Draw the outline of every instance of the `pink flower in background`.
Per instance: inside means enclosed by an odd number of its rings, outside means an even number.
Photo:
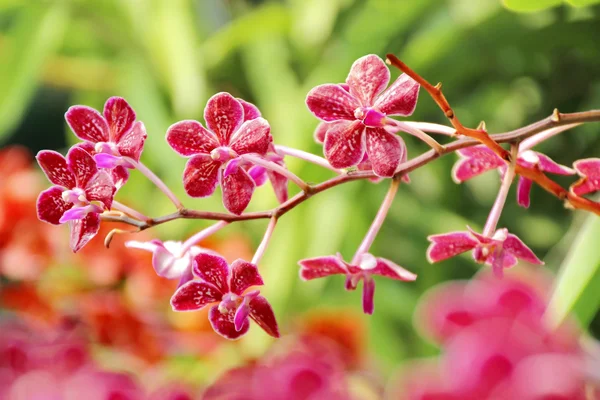
[[[471,228],[467,231],[461,231],[429,236],[428,239],[431,243],[427,251],[427,258],[430,263],[435,263],[468,251],[473,249],[473,258],[479,263],[485,263],[492,266],[495,275],[502,277],[504,268],[509,268],[517,264],[518,259],[534,264],[540,265],[544,263],[515,235],[509,233],[506,228],[499,229],[490,237],[474,232]]]
[[[123,157],[127,157],[137,162],[140,158],[147,135],[144,125],[141,121],[135,122],[136,114],[124,98],[118,97],[111,97],[105,102],[103,116],[95,109],[85,106],[71,106],[65,115],[67,122],[77,137],[84,141],[82,147],[93,155],[99,167],[110,169],[116,186],[121,187],[129,176],[126,169],[135,167]]]
[[[392,177],[406,150],[403,140],[398,136],[384,130],[386,116],[396,115],[409,116],[415,110],[420,86],[411,78],[404,73],[385,91],[390,79],[390,73],[384,62],[377,56],[372,54],[363,57],[355,61],[346,80],[347,88],[338,84],[325,84],[313,88],[307,96],[306,103],[310,111],[318,118],[326,122],[331,122],[324,136],[324,154],[334,168],[346,168],[358,165],[362,161],[366,151],[373,166],[373,171],[379,176]],[[317,131],[317,137],[323,136],[322,132]]]
[[[569,323],[553,329],[546,325],[543,317],[547,304],[542,288],[531,286],[540,284],[540,275],[527,276],[527,281],[511,277],[500,281],[490,278],[488,274],[483,274],[469,282],[454,282],[440,285],[426,294],[418,307],[415,319],[426,333],[442,344],[443,352],[439,362],[418,368],[408,367],[399,389],[405,398],[411,400],[434,399],[522,399],[526,400],[545,399],[584,400],[586,388],[583,353],[578,345],[579,334]]]
[[[71,248],[75,252],[82,248],[88,241],[96,235],[100,226],[99,214],[105,209],[110,209],[115,191],[112,179],[106,172],[98,170],[95,162],[91,155],[79,147],[73,147],[68,153],[66,158],[57,152],[45,150],[39,152],[36,158],[40,166],[50,181],[55,185],[44,191],[39,196],[37,202],[38,217],[43,221],[56,225],[68,222],[71,229]],[[101,205],[92,203],[98,201]]]
[[[506,163],[491,150],[485,146],[474,146],[458,150],[460,158],[453,167],[452,176],[455,182],[461,183],[492,169],[498,169],[503,175],[506,169]],[[555,162],[547,156],[541,153],[530,150],[520,151],[518,156],[517,163],[523,167],[532,168],[537,168],[541,171],[561,175],[571,175],[576,172],[572,169]],[[530,193],[532,181],[523,177],[519,177],[517,192],[517,200],[519,205],[528,208],[530,204]]]
[[[259,295],[259,291],[244,292],[252,286],[263,286],[263,281],[255,265],[239,259],[230,266],[224,258],[216,255],[205,253],[201,253],[194,258],[193,265],[193,273],[201,279],[188,282],[180,287],[173,295],[171,302],[174,311],[192,311],[199,310],[213,303],[219,303],[211,308],[209,312],[209,319],[214,330],[227,339],[237,339],[247,333],[249,326],[248,316],[252,319],[268,334],[274,337],[279,337],[279,331],[273,310],[267,300]]]
[[[372,314],[374,310],[374,301],[375,283],[372,276],[377,275],[401,281],[415,281],[416,275],[410,272],[390,261],[382,258],[377,258],[370,254],[366,253],[361,256],[358,265],[353,265],[345,262],[340,255],[318,257],[299,261],[300,268],[300,277],[304,280],[311,280],[337,274],[346,274],[346,290],[355,290],[359,282],[363,279],[363,311],[367,314]]]
[[[580,160],[574,162],[574,167],[577,173],[581,178],[576,183],[571,186],[571,191],[579,196],[595,192],[600,190],[600,158],[589,158]]]
[[[243,167],[230,168],[226,177],[223,171],[229,162],[244,154],[257,154],[263,157],[267,152],[272,141],[269,123],[260,116],[257,109],[252,104],[233,98],[229,93],[219,93],[210,98],[204,111],[204,116],[208,129],[204,128],[199,122],[191,120],[177,122],[168,129],[166,137],[168,143],[178,154],[190,158],[184,171],[183,178],[185,190],[191,197],[203,197],[210,196],[220,182],[223,193],[223,203],[226,209],[235,214],[240,214],[247,206],[251,199],[255,186],[254,180]]]
[[[163,242],[157,239],[145,242],[135,241],[129,241],[125,243],[125,247],[138,249],[148,251],[152,253],[152,264],[155,271],[158,275],[167,279],[179,279],[179,286],[184,284],[193,279],[192,264],[194,257],[203,252],[211,252],[198,246],[192,246],[187,252],[183,247],[183,243],[176,241],[167,241]]]

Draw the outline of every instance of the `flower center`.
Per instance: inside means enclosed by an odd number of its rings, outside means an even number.
[[[119,156],[120,154],[117,148],[115,143],[109,142],[98,142],[97,144],[96,142],[94,149],[96,153],[101,153],[114,155]]]
[[[371,127],[381,127],[385,125],[386,115],[383,113],[373,108],[367,107],[359,107],[355,109],[354,114],[355,118],[361,120],[364,125]]]
[[[237,155],[233,150],[228,147],[222,146],[223,147],[218,147],[212,150],[210,154],[211,158],[215,161],[219,162],[224,163],[232,159],[237,157]]]
[[[66,202],[75,204],[75,206],[84,206],[90,203],[89,202],[86,197],[85,192],[80,188],[75,188],[71,190],[65,190],[62,194],[62,199]]]
[[[222,314],[227,314],[230,310],[234,310],[238,308],[238,306],[243,302],[243,297],[237,295],[233,293],[227,293],[223,298],[218,307],[219,312]]]

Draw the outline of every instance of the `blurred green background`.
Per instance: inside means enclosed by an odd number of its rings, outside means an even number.
[[[445,94],[466,126],[475,126],[484,119],[490,132],[510,130],[548,116],[556,106],[562,113],[600,108],[600,6],[577,8],[566,5],[526,14],[506,10],[499,0],[289,0],[285,1],[201,0],[75,0],[69,1],[1,0],[0,13],[0,145],[23,144],[35,152],[46,147],[64,152],[75,140],[62,117],[69,105],[84,104],[100,109],[107,98],[114,95],[126,97],[148,129],[148,139],[142,159],[192,208],[222,211],[219,194],[204,200],[187,199],[180,180],[185,160],[176,155],[163,140],[168,125],[182,119],[201,119],[207,98],[222,90],[255,103],[270,122],[275,143],[323,154],[311,135],[318,122],[303,104],[307,92],[318,83],[343,82],[353,61],[366,54],[394,53],[431,82],[443,81]],[[390,259],[420,275],[415,284],[378,280],[374,315],[363,319],[368,328],[368,349],[384,373],[389,373],[405,359],[433,354],[436,350],[424,342],[414,330],[412,317],[415,304],[426,289],[444,280],[470,278],[480,267],[465,256],[432,266],[425,260],[426,235],[462,229],[467,225],[480,229],[494,200],[499,181],[493,172],[458,187],[449,177],[456,156],[449,155],[411,174],[411,185],[403,185],[371,252]],[[298,279],[298,259],[341,252],[348,260],[361,241],[387,190],[386,183],[353,182],[320,194],[282,218],[261,266],[266,282],[263,292],[273,305],[285,333],[293,331],[295,318],[310,310],[360,308],[360,292],[344,292],[342,277],[304,283]],[[534,187],[529,211],[517,207],[512,193],[499,223],[520,236],[546,262],[548,270],[557,271],[573,245],[582,260],[593,267],[587,278],[592,282],[599,259],[596,229],[586,245],[578,234],[587,214],[565,210],[560,202]],[[561,164],[600,154],[600,125],[590,124],[559,136],[539,147]],[[172,205],[138,173],[119,193],[118,200],[155,217],[172,211]],[[151,234],[164,239],[183,239],[206,225],[203,221],[178,221],[153,229]],[[255,249],[263,235],[266,220],[231,225],[217,236],[224,240],[235,232],[248,238]],[[436,105],[422,92],[413,120],[448,124]],[[578,307],[582,319],[596,335],[600,334],[600,317],[593,320],[599,295],[592,290]],[[271,342],[256,326],[237,346],[246,354],[260,355]],[[287,166],[310,183],[330,178],[330,172],[290,159]],[[248,211],[263,210],[277,205],[269,185],[257,191]],[[427,149],[411,137],[406,137],[410,158]],[[558,179],[567,186],[572,179]]]

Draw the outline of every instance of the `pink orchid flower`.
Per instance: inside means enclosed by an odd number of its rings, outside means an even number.
[[[157,275],[169,279],[179,279],[179,286],[184,284],[193,279],[192,266],[194,257],[203,252],[208,253],[213,253],[208,250],[197,246],[193,246],[188,250],[184,249],[183,243],[176,241],[167,241],[163,242],[157,239],[145,242],[135,241],[126,241],[125,246],[129,248],[134,248],[151,252],[152,254],[152,264]]]
[[[324,154],[334,168],[348,168],[359,164],[363,159],[366,152],[371,160],[375,174],[384,177],[392,177],[401,160],[402,156],[406,151],[404,143],[400,137],[385,130],[386,118],[393,115],[408,116],[412,114],[416,106],[420,85],[404,73],[385,91],[391,76],[386,64],[377,56],[372,54],[363,57],[355,61],[346,80],[347,90],[340,84],[326,84],[315,87],[307,94],[306,103],[309,109],[315,116],[323,121],[333,123],[327,130],[324,140]]]
[[[461,158],[457,162],[454,166],[452,172],[452,176],[455,182],[461,183],[490,170],[497,169],[502,175],[506,170],[506,163],[491,150],[487,147],[482,145],[465,148],[457,151]],[[517,163],[523,167],[532,168],[537,168],[544,172],[561,175],[571,175],[575,173],[573,169],[560,165],[544,154],[530,150],[520,151],[518,156]],[[517,189],[517,203],[523,207],[528,208],[530,204],[530,194],[532,181],[521,176],[519,179]]]
[[[224,258],[216,255],[205,253],[200,253],[193,259],[193,272],[201,280],[193,280],[181,286],[173,295],[171,299],[171,304],[174,311],[195,311],[217,302],[209,311],[209,319],[214,331],[228,339],[237,339],[246,334],[249,328],[248,318],[252,319],[268,334],[274,337],[279,337],[278,326],[272,308],[266,299],[256,290],[244,293],[250,286],[263,286],[263,281],[255,265],[239,259],[230,266]]]
[[[67,122],[77,137],[84,141],[81,146],[92,155],[97,163],[98,167],[110,169],[116,186],[120,188],[125,182],[129,175],[126,169],[135,167],[123,157],[126,157],[138,162],[140,158],[147,135],[144,125],[141,121],[135,121],[136,115],[126,100],[120,97],[110,97],[104,105],[103,115],[93,108],[79,105],[70,107],[65,116]]]
[[[600,190],[600,158],[587,158],[589,159],[584,159],[574,162],[574,169],[581,178],[576,183],[571,186],[571,191],[575,194],[579,196],[595,192]]]
[[[223,192],[223,203],[226,209],[235,214],[241,214],[250,201],[255,187],[254,181],[247,171],[236,164],[234,168],[229,168],[228,174],[224,174],[225,167],[233,160],[244,154],[257,154],[263,157],[267,152],[272,141],[269,123],[261,117],[255,106],[240,99],[236,99],[229,94],[222,92],[210,98],[204,111],[204,116],[208,129],[204,128],[198,121],[188,120],[178,122],[169,127],[166,137],[168,144],[180,155],[190,158],[183,173],[183,181],[186,192],[193,197],[206,197],[211,195],[220,182]]]
[[[274,191],[277,199],[281,204],[288,200],[288,178],[285,176],[273,171],[269,170],[262,166],[256,165],[252,165],[247,171],[254,181],[256,186],[259,187],[265,184],[268,178]],[[285,167],[284,157],[277,153],[273,145],[271,145],[268,153],[264,157],[264,159]]]
[[[300,268],[300,277],[304,280],[311,280],[337,274],[342,274],[346,275],[346,290],[355,290],[359,282],[363,279],[363,312],[371,315],[374,311],[374,301],[375,283],[372,276],[377,275],[401,281],[414,281],[417,276],[392,262],[383,258],[377,258],[370,254],[366,253],[361,256],[358,265],[353,265],[345,262],[339,253],[335,256],[323,256],[299,261]]]
[[[473,249],[473,258],[479,263],[485,263],[492,266],[495,275],[501,277],[503,274],[503,268],[509,268],[517,264],[519,258],[533,264],[542,265],[543,263],[516,235],[508,233],[506,228],[499,229],[490,237],[474,232],[471,228],[467,227],[469,231],[461,231],[429,236],[428,239],[431,243],[427,251],[427,258],[430,263],[438,262],[455,256]]]
[[[91,155],[79,147],[73,147],[68,153],[66,158],[57,152],[46,150],[40,151],[36,157],[39,164],[51,183],[55,185],[42,192],[37,199],[37,213],[40,220],[56,225],[68,222],[71,229],[70,247],[76,253],[97,234],[100,226],[99,214],[105,209],[110,209],[116,189],[110,176],[105,171],[99,171]],[[92,202],[98,201],[101,205]]]

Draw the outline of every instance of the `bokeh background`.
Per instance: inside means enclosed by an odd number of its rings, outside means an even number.
[[[167,303],[175,284],[154,276],[148,255],[122,247],[125,239],[181,240],[208,225],[201,221],[176,221],[130,237],[118,237],[107,251],[98,237],[78,255],[69,254],[66,227],[51,227],[35,220],[35,197],[47,184],[31,158],[42,148],[64,152],[75,140],[63,118],[68,106],[80,103],[100,109],[107,98],[116,94],[128,99],[149,132],[142,161],[157,173],[190,208],[222,211],[220,196],[199,200],[186,198],[181,180],[184,163],[164,142],[167,126],[181,119],[201,119],[207,98],[222,90],[255,103],[270,122],[275,143],[323,154],[311,135],[318,122],[303,104],[307,92],[317,84],[343,81],[353,61],[364,54],[393,52],[431,82],[443,81],[445,94],[466,126],[475,126],[484,119],[490,132],[504,132],[548,116],[556,106],[562,113],[600,108],[600,6],[574,7],[566,4],[531,13],[510,11],[498,0],[288,0],[284,1],[234,0],[0,0],[0,320],[25,320],[37,326],[63,326],[66,320],[82,328],[104,366],[204,387],[225,370],[260,357],[274,342],[255,326],[240,342],[227,343],[211,331],[204,312],[175,315]],[[340,252],[349,259],[366,232],[387,190],[386,183],[353,182],[318,195],[282,218],[260,267],[267,284],[261,292],[271,301],[285,335],[323,330],[344,342],[355,361],[384,383],[406,360],[436,354],[436,348],[422,339],[413,326],[413,310],[425,290],[445,280],[471,278],[480,267],[465,256],[430,266],[425,259],[427,235],[470,227],[482,228],[500,182],[492,172],[460,186],[451,181],[450,170],[457,157],[450,155],[410,174],[411,185],[403,185],[371,252],[394,261],[419,275],[414,284],[378,280],[374,316],[361,315],[360,292],[343,291],[343,277],[304,283],[298,279],[298,259]],[[512,193],[499,223],[520,236],[546,263],[545,269],[554,273],[566,265],[586,263],[592,267],[586,281],[600,281],[594,269],[600,264],[599,225],[587,214],[565,210],[560,202],[534,187],[529,211],[517,207]],[[600,125],[589,124],[555,138],[539,147],[558,162],[569,165],[573,160],[600,155]],[[266,220],[232,224],[203,244],[221,252],[229,259],[250,258],[266,227]],[[117,199],[153,217],[172,212],[172,204],[136,171]],[[594,336],[600,335],[600,318],[595,317],[599,292],[591,285],[579,295],[575,314]],[[412,120],[447,123],[433,101],[423,92]],[[330,178],[330,172],[290,159],[287,166],[310,183]],[[248,211],[272,208],[277,202],[268,185],[257,191]],[[422,143],[406,136],[410,158],[427,149]]]

